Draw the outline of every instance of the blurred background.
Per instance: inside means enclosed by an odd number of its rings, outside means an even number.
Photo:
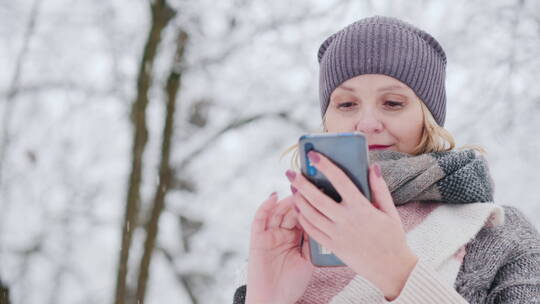
[[[375,15],[395,16],[423,28],[437,38],[447,53],[447,117],[445,126],[455,136],[459,146],[478,143],[486,148],[495,184],[496,204],[518,206],[540,230],[540,156],[540,85],[540,2],[531,0],[455,1],[415,1],[306,0],[286,1],[238,0],[217,1],[149,0],[84,1],[80,0],[20,0],[0,2],[0,272],[2,303],[47,304],[86,303],[231,303],[235,289],[243,282],[248,247],[250,222],[257,206],[274,190],[283,198],[290,192],[284,173],[290,164],[290,154],[280,160],[280,154],[304,133],[316,131],[321,126],[318,98],[317,48],[327,36],[360,18]]]

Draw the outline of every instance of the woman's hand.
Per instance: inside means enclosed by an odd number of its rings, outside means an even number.
[[[388,300],[393,300],[398,296],[418,259],[407,245],[405,234],[399,215],[387,186],[380,172],[380,167],[376,164],[369,168],[369,180],[373,204],[366,198],[343,171],[323,155],[314,151],[309,151],[308,156],[315,167],[325,175],[342,198],[341,202],[337,203],[321,191],[302,175],[290,170],[286,172],[295,193],[293,197],[296,204],[300,211],[299,222],[309,236],[313,237],[317,242],[335,254],[354,271],[378,287]]]
[[[299,247],[303,231],[298,224],[298,213],[294,209],[294,203],[291,195],[278,202],[277,194],[273,193],[257,210],[251,228],[251,236],[248,263],[248,272],[246,298],[246,303],[277,304],[295,303],[304,293],[315,268],[309,258],[309,249],[306,235],[303,248]]]

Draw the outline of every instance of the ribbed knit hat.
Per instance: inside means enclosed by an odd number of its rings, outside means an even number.
[[[318,52],[318,60],[320,65],[319,84],[319,93],[322,117],[327,110],[331,93],[343,82],[358,75],[367,74],[384,74],[395,78],[409,86],[424,103],[440,126],[444,126],[446,110],[445,75],[446,63],[446,55],[440,44],[428,33],[410,24],[396,18],[383,16],[374,16],[359,20],[349,25],[327,38],[321,45]]]

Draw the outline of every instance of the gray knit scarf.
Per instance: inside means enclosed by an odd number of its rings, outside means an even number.
[[[405,153],[388,150],[376,150],[368,152],[370,163],[378,163],[381,167],[382,174],[391,192],[395,205],[401,205],[411,201],[437,201],[447,203],[458,203],[493,202],[494,183],[489,173],[487,161],[483,156],[472,149],[467,150],[425,153],[417,156]]]

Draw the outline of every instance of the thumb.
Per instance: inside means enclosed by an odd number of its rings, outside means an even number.
[[[379,210],[391,216],[399,218],[399,215],[395,206],[393,199],[386,183],[382,175],[380,167],[378,164],[373,164],[375,165],[370,166],[369,173],[369,178],[372,200]]]

